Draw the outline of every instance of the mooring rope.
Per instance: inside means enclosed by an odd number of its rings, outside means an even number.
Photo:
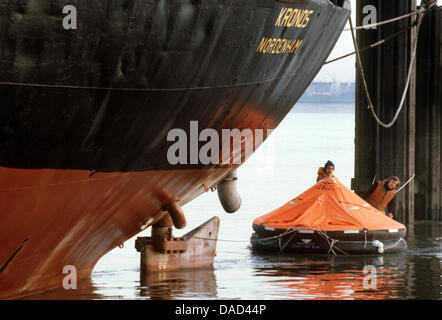
[[[192,239],[207,240],[213,241],[228,242],[244,243],[255,242],[265,241],[269,240],[278,239],[284,236],[288,235],[292,233],[297,233],[298,229],[291,228],[293,229],[287,229],[285,232],[278,235],[273,236],[265,238],[254,240],[255,239],[244,240],[240,240],[220,239],[213,238],[199,237],[192,237]]]
[[[420,14],[424,11],[431,9],[432,7],[437,5],[437,1],[432,1],[432,2],[428,4],[428,7],[424,7],[411,12],[407,14],[386,20],[385,20],[371,24],[359,26],[354,27],[354,30],[368,29],[369,28],[391,23],[397,21],[416,15]],[[352,29],[350,28],[346,28],[342,31],[351,31]],[[423,4],[420,5],[423,6]]]
[[[276,239],[278,239],[278,243],[281,253],[292,240],[295,235],[300,229],[294,228],[291,225],[286,231],[278,235],[270,237],[260,239],[240,240],[235,240],[221,239],[201,237],[191,237],[194,239],[207,240],[212,241],[229,242],[242,243],[257,242],[261,242]],[[319,229],[311,227],[306,227],[313,231],[315,231],[328,243],[329,247],[328,254],[333,253],[333,255],[339,255],[334,251],[336,250],[340,252],[345,255],[350,255],[335,245],[339,240],[332,238],[327,234],[325,230],[323,231]],[[282,244],[282,238],[292,233],[292,235],[289,240]]]
[[[379,118],[375,111],[375,109],[371,99],[364,71],[360,54],[359,48],[357,44],[353,25],[352,20],[350,15],[349,21],[353,43],[355,48],[358,68],[362,80],[364,92],[366,96],[368,103],[368,107],[370,111],[377,123],[381,126],[385,128],[389,128],[393,126],[397,119],[403,107],[405,100],[408,91],[412,73],[414,62],[416,56],[418,40],[420,32],[420,29],[424,15],[432,6],[428,8],[424,9],[418,9],[418,16],[416,36],[414,43],[414,46],[408,70],[408,73],[406,83],[401,99],[400,103],[393,118],[391,122],[385,123]]]
[[[379,22],[374,23],[360,26],[357,26],[352,29],[350,26],[350,28],[346,28],[342,31],[348,31],[357,30],[366,29],[379,26],[382,25],[391,23],[397,21],[416,15],[420,14],[424,9],[418,9],[407,14]]]
[[[360,52],[364,52],[368,50],[376,47],[379,46],[403,33],[413,28],[418,24],[414,23],[413,24],[407,27],[402,29],[395,33],[387,37],[375,42],[372,44],[359,49]],[[356,50],[352,52],[325,62],[324,65],[332,63],[346,58],[355,54],[356,54]]]
[[[228,242],[243,243],[247,243],[251,241],[249,240],[238,240],[220,239],[213,238],[199,237],[191,237],[191,239],[207,240],[211,241]]]

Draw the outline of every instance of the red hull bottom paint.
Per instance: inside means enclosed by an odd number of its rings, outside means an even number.
[[[163,217],[162,207],[178,197],[181,206],[218,184],[232,169],[182,170],[107,173],[76,170],[29,170],[0,168],[0,201],[2,205],[0,220],[0,268],[4,267],[0,275],[0,299],[14,298],[61,286],[66,275],[62,272],[65,266],[75,266],[79,280],[89,276],[98,260],[109,251],[140,232],[142,227],[149,227]]]

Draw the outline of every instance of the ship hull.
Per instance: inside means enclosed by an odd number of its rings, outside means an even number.
[[[3,271],[1,277],[1,286],[3,299],[31,293],[36,290],[61,286],[68,273],[63,273],[66,266],[74,266],[79,279],[89,275],[99,258],[145,228],[162,218],[161,206],[176,195],[180,195],[180,203],[187,203],[200,194],[209,191],[206,186],[215,185],[228,169],[210,170],[160,170],[140,172],[98,173],[91,176],[90,171],[74,170],[36,170],[8,169],[0,168],[0,201],[3,209],[0,233],[7,236],[2,236],[2,262],[8,259],[23,243],[23,246]],[[16,185],[6,185],[8,181],[14,181]]]
[[[183,205],[217,184],[238,165],[190,163],[171,164],[167,156],[172,143],[166,138],[172,129],[180,129],[191,135],[189,123],[196,120],[200,129],[274,129],[288,113],[315,76],[335,44],[349,14],[348,2],[343,8],[325,0],[303,1],[136,1],[70,1],[78,9],[78,29],[62,30],[62,9],[57,1],[3,1],[0,5],[0,95],[2,102],[0,113],[0,269],[0,298],[12,298],[59,286],[66,275],[62,272],[65,266],[75,266],[80,278],[89,275],[100,257],[140,231],[147,221],[151,224],[161,217],[161,208],[173,198]],[[295,8],[309,17],[289,27]]]

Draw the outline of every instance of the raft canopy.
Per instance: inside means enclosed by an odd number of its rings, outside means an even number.
[[[315,185],[279,208],[254,220],[255,225],[267,228],[282,229],[307,229],[325,231],[337,231],[366,230],[370,231],[377,230],[386,230],[395,231],[399,229],[405,229],[404,225],[390,218],[373,207],[345,186],[335,177],[321,180]]]

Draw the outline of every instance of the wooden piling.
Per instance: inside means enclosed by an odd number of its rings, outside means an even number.
[[[403,182],[414,173],[415,114],[414,77],[412,77],[409,93],[402,111],[393,127],[387,128],[378,125],[370,113],[359,73],[356,82],[356,120],[355,177],[352,183],[352,187],[357,193],[361,194],[369,188],[374,176],[379,180],[395,175],[399,176]],[[361,57],[368,84],[368,89],[378,117],[387,123],[391,121],[399,105],[405,87],[413,46],[413,32],[408,30],[379,46],[363,53]],[[376,8],[378,21],[387,20],[414,11],[416,7],[416,0],[387,1],[377,0],[359,0],[357,4],[357,24],[362,26],[365,15],[363,11],[365,6],[372,6]],[[358,31],[357,39],[359,47],[364,47],[407,28],[413,22],[415,18],[408,18],[396,22],[384,25],[371,29]],[[414,205],[413,182],[396,197],[396,219],[405,223],[412,223],[414,219]]]
[[[417,55],[405,104],[395,124],[390,128],[385,128],[377,124],[367,107],[368,104],[359,73],[356,78],[356,100],[355,177],[352,182],[352,189],[361,196],[370,186],[374,177],[378,180],[397,174],[404,183],[416,172],[416,178],[402,191],[396,197],[396,219],[409,225],[416,220],[441,220],[442,189],[441,180],[441,136],[442,132],[441,99],[441,8],[435,8],[426,16],[420,29]],[[387,123],[391,121],[399,105],[405,85],[416,35],[416,27],[375,48],[361,53],[361,57],[371,98],[380,119]],[[387,1],[377,0],[358,0],[357,5],[357,25],[362,25],[364,17],[363,8],[370,5],[376,8],[378,22],[406,14],[416,9],[416,0]],[[415,16],[372,29],[358,31],[357,39],[359,47],[364,47],[407,28],[417,20]]]
[[[416,200],[415,204],[416,220],[442,220],[442,138],[442,73],[442,6],[431,11],[424,21],[421,30],[421,36],[418,49],[417,68],[417,86],[416,94],[418,110],[416,117],[416,187],[415,194]]]

